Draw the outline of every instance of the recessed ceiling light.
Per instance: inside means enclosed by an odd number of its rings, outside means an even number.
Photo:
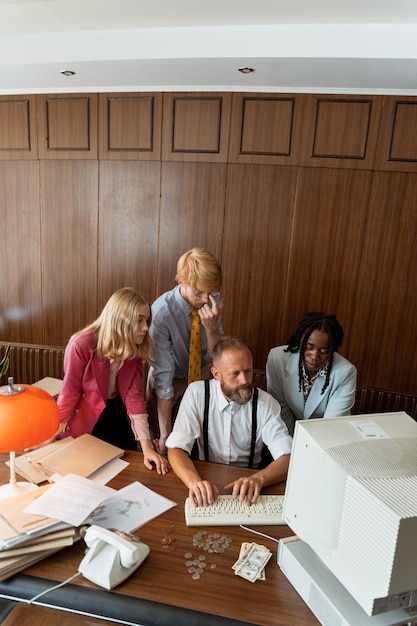
[[[242,67],[238,69],[238,71],[244,74],[249,74],[255,71],[254,68],[248,67]]]
[[[76,72],[71,70],[61,70],[60,73],[66,76],[71,76],[75,75]]]

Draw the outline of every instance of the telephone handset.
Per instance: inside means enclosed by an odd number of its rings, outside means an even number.
[[[78,570],[85,578],[109,590],[121,583],[138,568],[149,553],[149,547],[140,541],[133,535],[92,525],[85,531],[84,540],[89,549],[80,564]]]

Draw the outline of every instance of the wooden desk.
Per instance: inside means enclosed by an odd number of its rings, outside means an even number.
[[[129,624],[177,626],[251,624],[277,626],[317,626],[319,623],[281,572],[276,561],[277,543],[237,527],[214,527],[202,529],[185,526],[183,506],[188,491],[171,470],[168,475],[160,476],[144,467],[141,453],[127,452],[124,458],[131,464],[108,485],[117,489],[138,480],[159,494],[177,502],[176,506],[135,532],[150,548],[150,554],[138,570],[122,584],[110,592],[101,589],[80,575],[70,583],[41,597],[38,602],[51,611],[61,609]],[[81,541],[61,551],[0,584],[0,597],[16,600],[29,600],[41,591],[67,579],[76,573],[85,549],[85,544]],[[251,583],[235,575],[231,567],[238,557],[241,543],[245,541],[254,541],[265,545],[274,553],[266,567],[266,580]],[[222,553],[209,554],[193,545],[193,537],[200,530],[224,533],[232,539],[231,545]],[[234,467],[197,462],[202,476],[222,486],[239,476],[250,471]],[[193,580],[185,565],[187,551],[194,555],[205,554],[208,565],[199,580]],[[277,539],[294,534],[287,526],[264,526],[257,529]],[[0,483],[7,480],[8,470],[2,461],[0,469]],[[267,490],[271,493],[282,493],[283,484]],[[13,611],[3,624],[12,624]],[[49,622],[42,623],[56,623],[56,617]],[[79,624],[92,622],[82,622],[79,615]],[[24,611],[20,603],[18,609]]]

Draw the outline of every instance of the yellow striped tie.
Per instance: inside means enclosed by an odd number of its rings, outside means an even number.
[[[191,313],[192,315],[192,321],[190,339],[189,356],[188,384],[201,379],[201,321],[197,309],[193,309]]]

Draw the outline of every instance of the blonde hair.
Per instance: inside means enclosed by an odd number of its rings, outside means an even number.
[[[193,289],[209,292],[220,291],[222,284],[222,272],[221,267],[215,256],[211,253],[204,249],[195,247],[183,254],[178,261],[177,266],[176,281],[185,283]]]
[[[98,318],[82,330],[77,332],[71,339],[85,332],[95,332],[97,336],[97,342],[96,351],[98,356],[108,359],[120,359],[124,360],[136,358],[146,359],[150,356],[151,348],[151,340],[148,332],[142,344],[138,345],[133,342],[133,330],[138,322],[139,316],[143,313],[139,310],[145,305],[151,310],[149,300],[131,287],[125,287],[114,292],[107,302]],[[149,326],[151,321],[150,317]]]

